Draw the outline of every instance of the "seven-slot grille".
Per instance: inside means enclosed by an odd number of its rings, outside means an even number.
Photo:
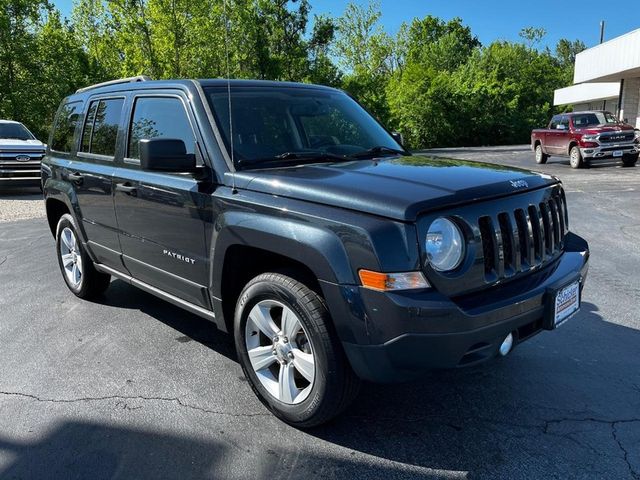
[[[495,216],[483,216],[479,218],[479,225],[483,250],[485,275],[487,281],[494,281],[527,271],[546,263],[557,257],[562,252],[565,235],[568,231],[568,218],[564,193],[560,190],[542,202],[513,210],[499,213]]]

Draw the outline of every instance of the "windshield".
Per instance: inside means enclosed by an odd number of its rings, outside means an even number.
[[[234,159],[236,164],[246,168],[264,168],[276,158],[287,164],[304,157],[315,158],[319,161],[334,161],[354,155],[358,158],[378,156],[404,150],[388,132],[356,102],[344,93],[308,88],[266,87],[244,87],[232,86],[231,102],[232,106]],[[230,149],[229,100],[226,86],[207,89],[207,95],[226,147]]]
[[[0,138],[4,139],[8,139],[31,140],[35,137],[28,131],[24,125],[17,123],[0,123]]]
[[[592,126],[610,124],[617,124],[618,122],[614,115],[609,112],[595,112],[591,113],[577,114],[573,116],[573,122],[575,128],[584,128]]]

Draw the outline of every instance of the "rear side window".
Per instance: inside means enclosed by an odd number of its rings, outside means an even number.
[[[98,100],[91,103],[85,122],[82,139],[81,150],[83,152],[114,157],[115,153],[117,134],[124,101],[121,97],[117,99],[108,99]]]
[[[185,143],[187,154],[195,154],[195,137],[187,113],[181,100],[175,97],[138,97],[135,102],[129,133],[128,151],[127,157],[133,159],[139,159],[139,141],[143,139],[160,138],[180,139]]]
[[[63,105],[59,112],[54,125],[51,144],[51,149],[63,153],[68,153],[72,151],[74,144],[74,134],[79,118],[79,113],[81,106],[81,102],[72,102]]]

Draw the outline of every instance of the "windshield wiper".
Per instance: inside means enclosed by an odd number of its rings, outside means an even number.
[[[351,161],[353,158],[327,152],[323,152],[319,151],[315,152],[285,152],[274,157],[255,160],[238,160],[238,166],[244,166],[250,168],[262,168],[263,166],[286,165],[290,165],[308,163],[317,163],[324,160],[335,161]],[[296,160],[296,162],[290,162],[290,160]]]
[[[409,152],[384,146],[376,146],[366,150],[349,155],[350,158],[366,158],[374,156],[380,154],[397,154],[405,156],[410,156],[411,154]]]

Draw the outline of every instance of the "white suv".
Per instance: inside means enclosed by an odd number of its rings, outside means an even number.
[[[44,155],[46,146],[40,141],[21,123],[7,120],[0,120],[0,185],[14,185],[20,183],[39,185],[41,176],[41,161]]]

